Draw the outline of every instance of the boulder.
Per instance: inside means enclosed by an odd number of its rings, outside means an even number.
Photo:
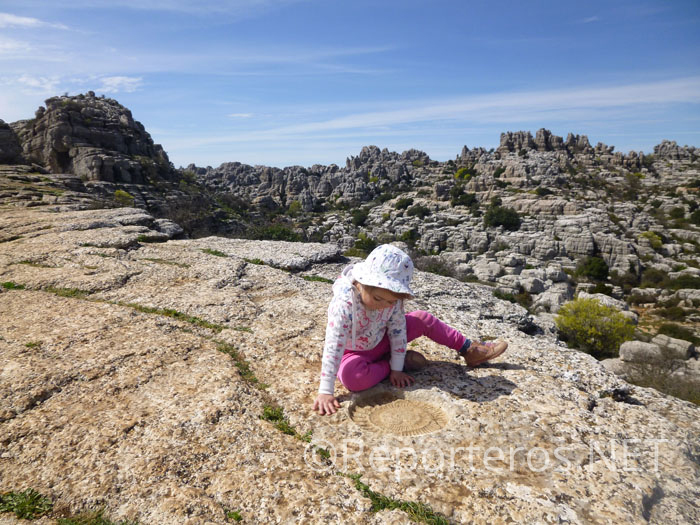
[[[672,359],[679,359],[684,360],[690,358],[695,352],[695,345],[691,342],[671,337],[662,334],[658,334],[650,341],[664,350],[666,356]]]
[[[661,363],[665,361],[664,353],[658,345],[651,343],[646,343],[639,341],[628,341],[621,344],[619,351],[620,359],[625,362],[638,363]]]

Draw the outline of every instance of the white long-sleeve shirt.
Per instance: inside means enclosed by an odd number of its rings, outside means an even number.
[[[390,361],[390,370],[403,371],[407,340],[405,315],[403,309],[403,300],[398,300],[393,306],[379,310],[367,310],[361,300],[359,293],[353,285],[350,271],[353,265],[347,266],[332,287],[334,295],[328,308],[328,318],[322,362],[319,393],[334,395],[335,381],[342,357],[346,349],[358,351],[372,350],[388,332],[391,352]]]

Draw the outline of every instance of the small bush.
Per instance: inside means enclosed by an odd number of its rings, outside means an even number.
[[[521,218],[515,210],[505,207],[495,206],[489,209],[484,216],[484,226],[489,227],[503,226],[506,229],[510,231],[515,231],[519,229],[521,224]]]
[[[300,242],[303,240],[301,235],[288,227],[280,224],[273,224],[265,227],[258,227],[253,229],[252,235],[253,239],[262,240],[289,241],[290,242]]]
[[[535,191],[535,192],[539,197],[543,197],[547,195],[549,195],[553,193],[549,188],[542,187],[538,187]]]
[[[652,248],[656,251],[662,248],[663,243],[661,237],[655,233],[650,231],[640,234],[640,238],[644,238],[649,241]]]
[[[353,225],[360,226],[364,225],[367,219],[370,211],[364,208],[354,209],[351,213]]]
[[[395,203],[394,207],[397,209],[406,209],[414,203],[412,202],[414,202],[412,198],[401,198]]]
[[[680,325],[672,323],[664,323],[659,328],[658,333],[664,335],[674,338],[680,339],[691,342],[696,345],[700,344],[700,338],[695,335],[694,332]]]
[[[294,217],[298,216],[302,211],[302,206],[300,202],[295,200],[290,204],[288,208],[287,213],[289,216]]]
[[[656,314],[672,321],[681,321],[685,318],[686,314],[685,310],[678,306],[669,306],[671,307],[660,308],[655,311]]]
[[[700,289],[700,277],[692,275],[685,274],[671,280],[667,282],[667,287],[673,290],[686,289]]]
[[[473,167],[463,167],[458,169],[454,176],[455,180],[467,181],[478,174]]]
[[[430,215],[431,213],[430,209],[425,206],[421,205],[415,205],[408,209],[406,213],[409,216],[416,216],[420,218],[420,219],[424,219],[425,217]]]
[[[609,270],[608,266],[602,258],[594,256],[589,256],[580,261],[577,266],[576,271],[577,276],[587,277],[597,281],[604,281],[607,279]]]
[[[647,268],[643,270],[641,278],[641,287],[646,288],[657,288],[664,287],[668,281],[668,275],[664,272],[660,270],[653,268]]]
[[[414,246],[416,241],[419,239],[419,234],[415,229],[411,229],[404,232],[399,238],[399,240],[406,243],[410,246]]]
[[[417,167],[422,167],[424,164],[423,160],[417,159],[413,161],[412,162],[412,166]]]
[[[617,356],[620,344],[633,338],[634,332],[634,325],[621,313],[615,309],[604,305],[594,299],[579,299],[564,304],[555,318],[555,322],[561,333],[563,339],[571,346],[589,353],[598,359]]]
[[[685,209],[682,207],[673,207],[669,213],[669,217],[673,219],[684,219],[685,217]]]
[[[690,222],[696,225],[700,226],[700,209],[696,209],[690,216]]]
[[[451,188],[450,193],[450,202],[451,206],[465,206],[469,207],[473,209],[479,206],[478,200],[476,194],[472,193],[466,193],[461,185],[456,185]]]
[[[355,241],[354,248],[362,251],[368,254],[377,246],[377,242],[373,239],[367,236],[367,233],[362,232],[358,235],[358,239]]]
[[[119,189],[114,192],[114,198],[117,203],[122,206],[130,207],[134,205],[134,196],[123,190]]]

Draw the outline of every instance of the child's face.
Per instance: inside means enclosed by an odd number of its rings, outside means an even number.
[[[388,290],[380,288],[372,289],[368,289],[358,282],[356,285],[360,293],[361,300],[365,307],[370,310],[378,310],[392,307],[398,300],[393,293]]]

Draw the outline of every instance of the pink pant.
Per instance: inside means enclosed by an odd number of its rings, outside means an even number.
[[[388,335],[385,335],[378,345],[367,351],[354,351],[346,350],[342,358],[338,373],[338,378],[350,391],[360,391],[370,388],[390,375],[390,346]],[[407,341],[411,341],[421,336],[425,336],[434,341],[455,350],[459,350],[466,340],[465,336],[427,312],[423,311],[416,311],[406,314]]]

